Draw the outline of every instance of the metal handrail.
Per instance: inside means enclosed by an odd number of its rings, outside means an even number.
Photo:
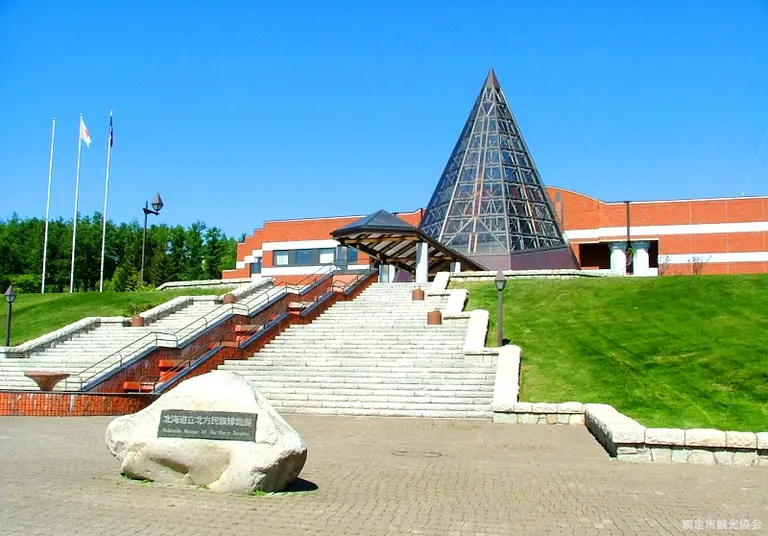
[[[76,374],[80,380],[80,390],[92,380],[114,367],[116,363],[111,363],[98,369],[98,371],[83,379],[86,373],[109,361],[114,361],[116,356],[119,356],[118,367],[123,367],[126,357],[134,356],[150,346],[161,346],[157,342],[161,333],[168,342],[178,346],[188,336],[199,331],[204,331],[223,317],[235,314],[235,309],[245,309],[246,315],[250,314],[251,306],[235,303],[233,304],[222,304],[218,307],[178,329],[173,333],[151,332],[135,340],[82,370]],[[300,285],[305,281],[310,278],[332,274],[336,271],[335,267],[328,269],[330,265],[325,265],[293,285],[286,284],[282,285],[287,292],[289,287]],[[275,287],[271,287],[255,296],[248,297],[247,301],[252,302],[274,291]],[[202,321],[202,327],[190,332],[185,336],[179,337],[179,334]],[[132,351],[126,355],[122,354],[143,340],[147,341],[139,348]],[[213,314],[212,318],[207,318]]]
[[[329,293],[338,292],[343,294],[346,290],[355,286],[375,272],[375,270],[369,270],[359,274],[351,281],[346,283],[340,282],[332,282],[328,290],[311,300],[310,304],[317,304],[326,297]],[[287,303],[272,312],[268,318],[260,322],[257,328],[249,331],[243,332],[240,335],[244,340],[249,341],[260,332],[265,331],[270,324],[277,318],[288,312],[290,305]],[[185,359],[181,363],[165,372],[172,372],[170,379],[183,370],[190,367],[191,363],[200,358],[200,356],[196,356]],[[155,392],[160,382],[156,382],[153,386],[152,392]],[[260,306],[260,308],[267,307],[274,299]],[[308,311],[314,305],[309,305],[303,309]],[[238,340],[238,348],[242,348],[242,342]],[[220,343],[226,339],[222,338],[215,342]],[[284,294],[275,299],[278,300],[283,299]]]

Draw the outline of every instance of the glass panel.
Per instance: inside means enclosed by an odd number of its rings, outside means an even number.
[[[501,177],[501,171],[499,166],[494,165],[492,166],[488,166],[485,170],[485,178],[489,180],[499,180]]]
[[[334,264],[335,260],[335,248],[324,248],[319,250],[319,264],[323,265],[328,264]]]
[[[305,266],[314,265],[318,264],[318,250],[314,249],[307,249],[303,250],[295,250],[296,259],[295,264],[301,266]]]
[[[274,266],[289,266],[289,259],[290,251],[274,251],[273,256],[273,260]]]
[[[260,258],[256,258],[253,263],[250,264],[250,271],[251,275],[260,274],[261,272],[262,263],[262,259]]]
[[[520,130],[500,89],[493,87],[484,87],[474,105],[435,189],[420,225],[424,232],[450,246],[465,251],[476,252],[499,248],[517,251],[551,245],[566,245],[559,224],[546,197],[546,192],[521,135]]]
[[[477,168],[473,166],[471,167],[465,167],[462,171],[461,182],[470,182],[474,183],[476,176]]]

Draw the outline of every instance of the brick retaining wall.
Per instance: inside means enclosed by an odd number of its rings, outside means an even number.
[[[146,407],[156,399],[156,395],[116,393],[103,393],[97,394],[78,392],[4,391],[0,391],[0,416],[107,416],[122,415],[134,413]]]

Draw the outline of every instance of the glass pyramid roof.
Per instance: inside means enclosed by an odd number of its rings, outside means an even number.
[[[568,247],[549,198],[519,128],[493,70],[488,75],[422,218],[420,228],[428,235],[457,251],[471,255],[476,254],[514,253],[542,249]]]

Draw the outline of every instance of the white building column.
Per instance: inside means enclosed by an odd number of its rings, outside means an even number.
[[[423,242],[417,244],[416,253],[415,283],[428,283],[428,244]]]
[[[609,246],[611,250],[610,260],[611,264],[611,273],[618,275],[626,275],[626,251],[627,243],[623,241],[618,242],[610,242]]]
[[[650,275],[650,270],[649,253],[650,241],[632,241],[633,255],[633,275],[638,276],[645,276]]]
[[[378,281],[381,283],[391,283],[394,281],[396,272],[396,267],[393,265],[381,263],[379,266],[379,272]]]
[[[461,272],[461,263],[458,261],[454,261],[450,263],[450,273],[457,273]]]

